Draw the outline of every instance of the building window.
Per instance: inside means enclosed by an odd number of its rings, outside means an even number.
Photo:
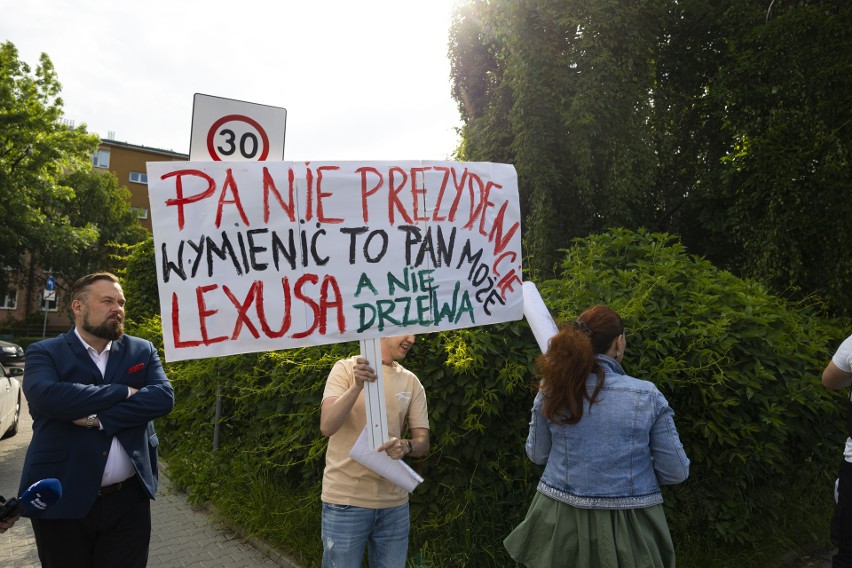
[[[147,175],[146,173],[131,171],[129,177],[129,181],[133,183],[147,184]]]
[[[7,290],[2,304],[0,304],[0,309],[7,310],[12,310],[16,309],[17,301],[17,291],[12,288],[8,288]]]
[[[148,217],[148,209],[146,208],[134,207],[130,207],[131,211],[140,219],[147,219]]]
[[[98,149],[93,156],[93,166],[100,168],[109,168],[110,150]]]
[[[40,306],[40,311],[45,311],[46,308],[47,311],[54,312],[58,311],[58,294],[55,290],[51,291],[50,298],[45,302],[45,294],[43,294],[41,299]]]

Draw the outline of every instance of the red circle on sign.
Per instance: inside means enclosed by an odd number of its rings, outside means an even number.
[[[208,152],[214,161],[222,161],[215,150],[214,141],[214,137],[219,127],[228,122],[234,121],[237,122],[244,122],[254,127],[261,136],[263,149],[260,156],[257,161],[265,161],[269,152],[269,142],[268,137],[265,131],[258,122],[247,116],[234,114],[224,116],[215,122],[211,127],[208,132],[207,142]]]

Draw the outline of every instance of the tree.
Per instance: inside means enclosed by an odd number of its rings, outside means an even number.
[[[511,132],[508,122],[504,120],[511,109],[511,91],[504,78],[505,64],[501,59],[504,49],[496,28],[491,22],[499,16],[490,13],[493,5],[483,0],[475,0],[467,4],[462,4],[454,14],[451,26],[449,54],[453,79],[453,96],[458,101],[460,114],[464,117],[464,135],[460,152],[470,160],[482,159],[510,163],[514,161],[511,145]]]
[[[125,263],[121,248],[144,240],[149,234],[139,223],[129,204],[130,192],[125,186],[121,186],[113,173],[96,171],[92,168],[86,168],[64,177],[62,182],[73,189],[75,195],[71,200],[58,202],[55,209],[56,217],[67,220],[70,225],[91,232],[94,241],[71,257],[62,247],[50,246],[42,251],[40,258],[43,264],[52,268],[54,274],[68,284],[86,274],[101,270],[120,272]]]
[[[114,176],[95,173],[90,159],[99,142],[97,136],[88,134],[84,125],[74,128],[62,123],[61,87],[48,55],[42,54],[35,72],[18,58],[18,51],[11,42],[0,44],[0,243],[0,264],[17,277],[12,278],[27,288],[34,288],[37,270],[52,268],[55,274],[68,282],[91,270],[116,268],[110,249],[111,244],[134,244],[145,237],[144,229],[138,226],[129,208],[127,189],[119,186]],[[0,288],[8,285],[7,279],[0,279]]]
[[[847,254],[852,203],[847,198],[850,176],[849,158],[852,140],[852,4],[837,0],[780,2],[748,1],[655,0],[628,2],[613,0],[571,0],[512,2],[505,0],[475,0],[458,8],[450,40],[455,94],[464,115],[460,159],[512,160],[518,172],[525,233],[525,252],[529,267],[544,276],[552,273],[557,252],[574,238],[614,227],[643,228],[682,235],[688,248],[741,275],[759,279],[777,291],[801,298],[816,291],[827,299],[833,314],[852,314],[852,257]]]
[[[54,214],[58,206],[74,198],[74,190],[62,181],[67,172],[77,171],[90,163],[92,153],[97,146],[97,137],[86,133],[85,127],[71,128],[62,124],[62,99],[58,96],[61,88],[49,57],[43,53],[34,74],[28,65],[18,59],[18,51],[11,42],[0,44],[0,241],[6,245],[0,249],[0,264],[10,268],[21,268],[26,251],[42,251],[50,246],[72,255],[95,242],[94,232],[87,226],[75,226],[66,218]]]
[[[653,87],[652,51],[656,43],[661,2],[625,3],[616,0],[535,2],[477,1],[459,9],[450,37],[454,60],[466,64],[453,66],[455,94],[464,113],[462,159],[513,159],[519,178],[526,235],[526,253],[533,270],[552,275],[558,249],[569,246],[572,238],[613,225],[638,225],[654,211],[640,190],[652,183],[653,150],[646,127],[651,106],[649,93]],[[509,147],[493,148],[495,142]]]
[[[731,144],[716,168],[712,193],[698,192],[692,208],[702,230],[685,234],[685,242],[695,248],[703,241],[702,252],[717,263],[723,263],[739,274],[764,281],[776,289],[799,297],[815,291],[827,299],[832,313],[852,315],[852,255],[848,254],[852,233],[852,202],[848,198],[852,175],[852,8],[848,3],[824,2],[775,3],[769,12],[756,6],[729,11],[729,22],[745,22],[743,31],[728,43],[728,62],[716,72],[713,97],[725,103],[722,131]]]

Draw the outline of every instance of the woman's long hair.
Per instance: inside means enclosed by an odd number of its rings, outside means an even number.
[[[619,315],[608,306],[598,305],[586,309],[572,324],[566,325],[550,340],[547,352],[538,358],[537,363],[541,376],[540,389],[544,395],[542,414],[552,422],[563,424],[575,424],[582,418],[585,398],[593,405],[604,384],[605,373],[593,355],[607,352],[616,338],[624,332],[623,322]],[[590,395],[586,388],[586,380],[593,371],[598,375],[597,385]]]

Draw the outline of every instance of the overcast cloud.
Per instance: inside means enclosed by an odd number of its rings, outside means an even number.
[[[188,153],[194,93],[201,93],[288,109],[285,151],[285,160],[345,160],[450,159],[457,144],[458,110],[450,94],[448,36],[453,0],[431,0],[427,2],[318,0],[288,1],[151,0],[144,2],[77,0],[0,1],[0,41],[10,41],[18,48],[20,58],[34,69],[42,52],[49,54],[61,81],[66,118],[105,138],[111,130],[118,141]]]

